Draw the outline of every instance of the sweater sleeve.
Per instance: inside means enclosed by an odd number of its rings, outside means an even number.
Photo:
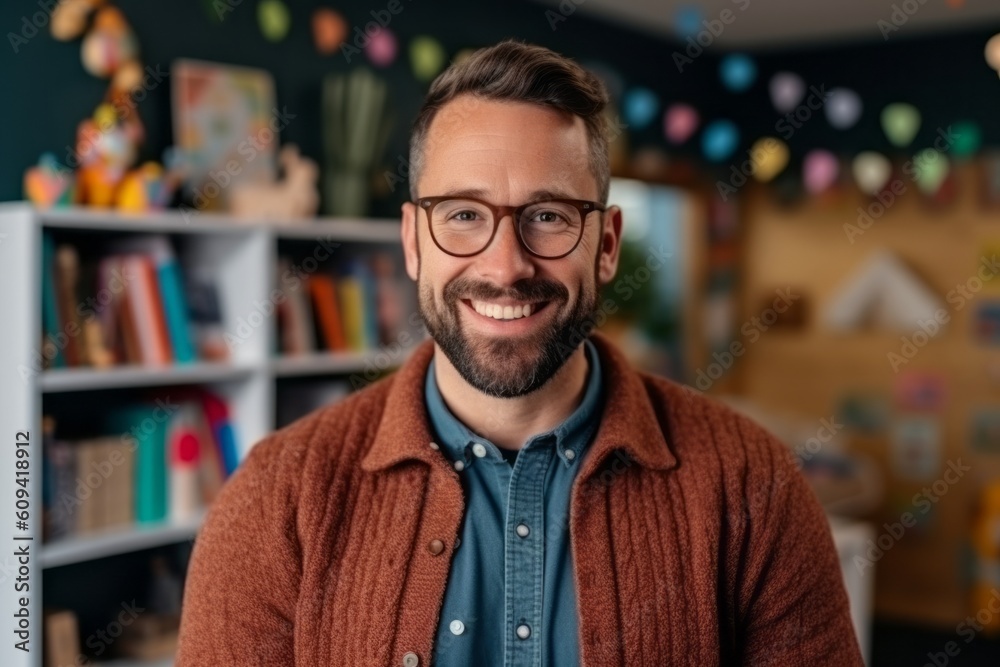
[[[807,481],[797,468],[791,452],[773,436],[766,434],[765,455],[772,463],[757,470],[770,471],[770,479],[757,478],[747,489],[749,532],[742,589],[743,609],[743,665],[784,667],[826,665],[861,667],[863,662],[853,627],[839,559],[834,545],[828,520]]]
[[[293,623],[300,577],[300,551],[296,535],[295,500],[290,475],[281,475],[280,466],[283,442],[274,437],[256,445],[226,483],[211,506],[195,543],[186,580],[176,667],[276,667],[293,664]]]

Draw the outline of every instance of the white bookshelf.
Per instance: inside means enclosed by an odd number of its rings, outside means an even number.
[[[0,437],[11,444],[16,431],[29,430],[31,471],[29,490],[32,500],[29,530],[18,534],[33,537],[34,552],[31,614],[40,620],[42,609],[42,570],[193,539],[197,533],[203,513],[193,521],[116,529],[41,545],[42,406],[46,396],[81,394],[94,391],[197,385],[207,386],[228,401],[242,460],[251,446],[275,429],[275,402],[278,380],[363,373],[379,351],[359,353],[319,353],[285,358],[273,356],[277,324],[273,315],[245,336],[226,362],[198,362],[159,367],[128,366],[100,369],[83,367],[40,370],[32,360],[42,338],[41,272],[42,232],[49,228],[59,234],[111,239],[133,234],[168,233],[176,242],[182,269],[209,270],[215,273],[225,331],[232,332],[271,296],[280,244],[340,244],[329,261],[350,258],[351,248],[384,246],[397,253],[401,242],[398,220],[322,219],[297,223],[231,219],[226,216],[169,211],[146,215],[125,215],[109,210],[74,208],[41,210],[23,202],[0,203],[0,279],[4,318],[0,328],[0,366],[4,373],[0,387],[0,422],[5,430]],[[0,456],[0,498],[14,498],[15,459],[12,455]],[[9,594],[0,601],[0,612],[14,613],[15,597]],[[40,665],[39,651],[24,665]],[[397,355],[391,366],[396,367],[406,356]]]

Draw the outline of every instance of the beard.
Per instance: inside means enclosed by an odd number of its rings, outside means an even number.
[[[431,285],[421,281],[419,289],[419,311],[428,332],[467,383],[487,395],[499,398],[511,398],[529,394],[539,389],[554,376],[593,327],[597,309],[599,288],[595,269],[593,284],[589,287],[581,285],[580,298],[566,311],[570,293],[563,284],[549,280],[522,280],[505,290],[459,277],[448,283],[443,290],[442,304],[438,304]],[[459,310],[462,299],[489,300],[508,298],[528,302],[546,301],[544,318],[553,318],[551,322],[524,335],[494,336],[468,332],[463,329]]]

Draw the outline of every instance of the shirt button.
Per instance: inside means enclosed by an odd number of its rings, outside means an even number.
[[[417,667],[419,664],[419,659],[417,655],[412,652],[408,652],[403,656],[402,663],[404,667]]]
[[[473,452],[477,457],[481,458],[487,455],[487,451],[484,445],[480,443],[475,443],[472,448]]]
[[[439,445],[433,441],[429,443],[429,446],[434,450],[439,450]]]
[[[528,536],[530,532],[529,528],[525,523],[521,523],[516,526],[516,533],[519,537],[524,538]]]
[[[428,549],[431,554],[436,556],[440,554],[444,549],[444,544],[441,540],[437,539],[432,539],[428,544]]]
[[[450,631],[455,635],[460,635],[464,632],[465,628],[464,623],[460,620],[456,619],[451,622],[449,626]]]
[[[516,634],[521,640],[526,639],[530,637],[531,631],[530,627],[526,624],[519,624],[516,629]]]
[[[457,460],[454,462],[454,466],[455,470],[461,472],[464,468],[465,467],[465,463],[461,460]]]
[[[575,451],[571,449],[566,449],[565,451],[564,449],[564,454],[567,459],[571,461],[575,458]]]

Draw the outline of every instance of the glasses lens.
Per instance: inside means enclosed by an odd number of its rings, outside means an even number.
[[[575,245],[580,237],[582,222],[580,211],[572,205],[560,202],[537,202],[529,206],[522,212],[518,223],[520,227],[522,238],[531,251],[543,256],[558,256],[569,252]]]
[[[493,226],[492,213],[489,208],[478,202],[461,199],[439,201],[433,208],[430,219],[435,240],[445,251],[457,254],[475,253],[483,249],[489,240]]]

